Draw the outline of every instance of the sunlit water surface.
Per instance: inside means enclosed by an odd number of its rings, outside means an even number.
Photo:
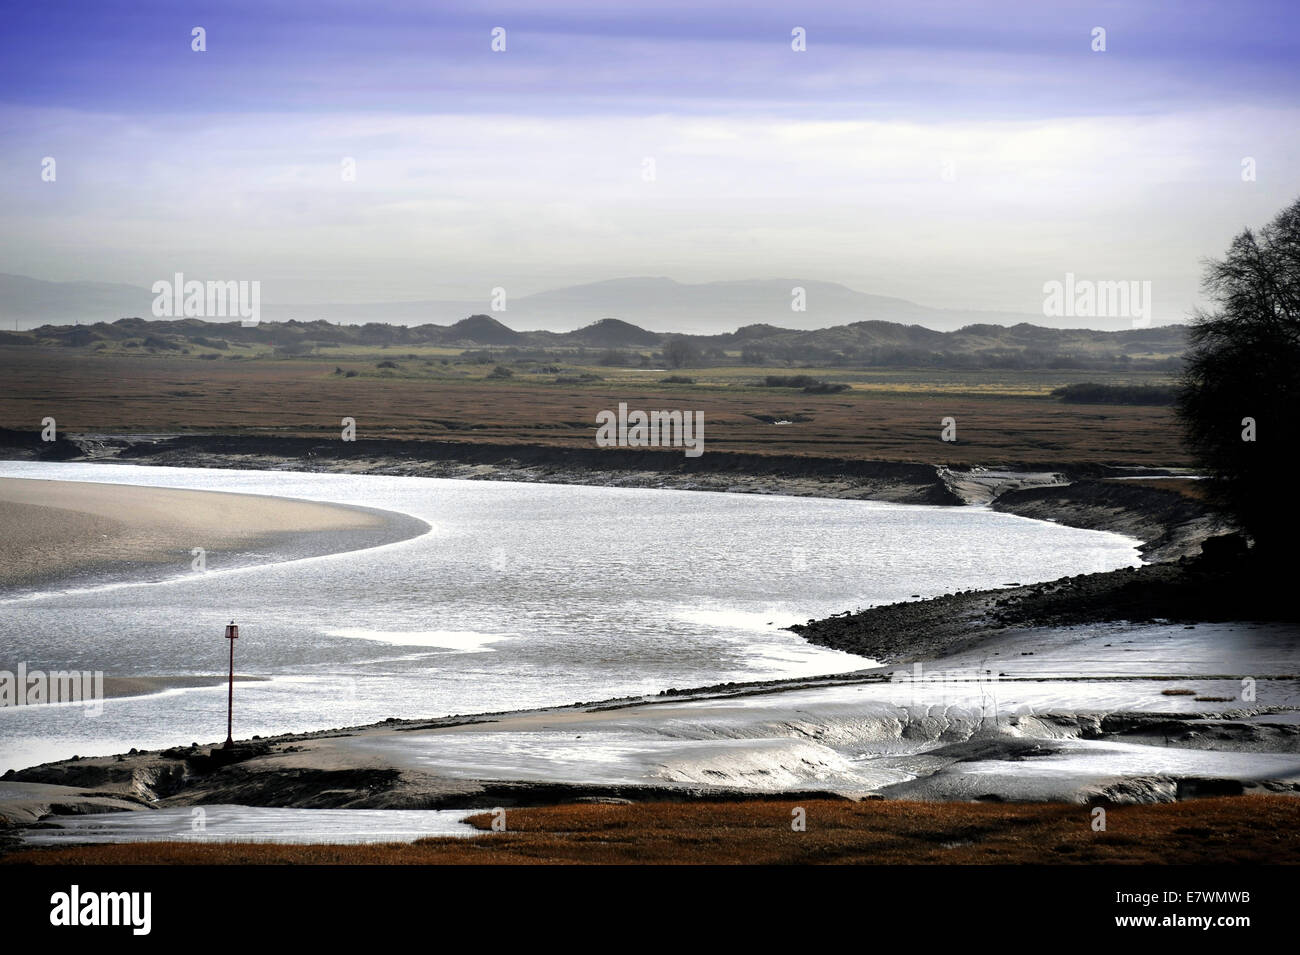
[[[568,703],[708,684],[840,672],[870,665],[860,657],[811,646],[780,627],[844,610],[964,589],[1050,579],[1139,563],[1135,540],[970,508],[947,508],[789,497],[398,477],[3,461],[0,475],[256,493],[366,506],[414,515],[432,526],[422,537],[367,550],[232,570],[210,560],[206,574],[178,566],[178,576],[165,582],[58,591],[15,600],[0,594],[0,668],[99,670],[112,677],[226,673],[228,646],[222,628],[233,617],[241,626],[235,669],[270,680],[236,685],[236,737],[364,724],[390,717],[414,718]],[[0,707],[0,770],[71,756],[211,741],[225,736],[226,688],[215,686],[108,700],[97,718],[76,706]]]

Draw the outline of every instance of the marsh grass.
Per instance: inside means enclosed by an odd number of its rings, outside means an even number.
[[[818,800],[578,805],[506,810],[507,831],[468,838],[423,839],[413,843],[350,846],[306,845],[153,843],[19,851],[0,861],[12,864],[351,864],[811,864],[834,863],[873,864],[1115,864],[1300,863],[1300,798],[1271,796],[1226,797],[1174,803],[1107,807],[1107,830],[1093,832],[1090,806],[1071,804],[860,802]],[[807,831],[791,831],[792,811],[797,805],[806,811]],[[490,830],[491,814],[466,812],[473,826]]]
[[[1171,408],[1136,406],[1064,405],[1040,392],[1058,384],[1035,373],[976,384],[963,375],[817,371],[818,378],[852,385],[847,392],[819,395],[756,386],[763,368],[690,371],[696,385],[662,384],[663,371],[599,369],[608,380],[574,383],[581,368],[532,373],[522,366],[510,378],[488,379],[494,365],[425,365],[388,352],[397,369],[376,369],[374,358],[329,353],[328,357],[205,361],[195,356],[102,357],[81,349],[0,348],[0,426],[37,430],[42,417],[53,413],[62,432],[188,432],[295,435],[337,439],[342,415],[357,419],[359,436],[593,448],[596,413],[624,401],[635,408],[688,408],[705,413],[707,449],[786,455],[967,465],[1057,467],[1070,463],[1176,466],[1189,464]],[[941,441],[941,418],[957,419],[957,442]],[[797,422],[777,427],[773,419]]]

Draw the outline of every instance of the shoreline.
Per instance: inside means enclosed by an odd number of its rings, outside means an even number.
[[[1147,565],[995,590],[959,592],[931,598],[901,602],[792,625],[788,629],[816,645],[860,655],[890,665],[920,661],[974,649],[1011,630],[1048,627],[1059,628],[1119,621],[1137,623],[1165,621],[1189,624],[1237,620],[1294,622],[1297,617],[1275,568],[1263,566],[1247,556],[1212,556],[1178,562]]]
[[[0,830],[35,824],[51,815],[215,804],[334,809],[479,809],[581,802],[707,802],[789,798],[1130,804],[1261,793],[1300,796],[1293,754],[1300,751],[1300,676],[1293,667],[1291,627],[1255,628],[1255,636],[1238,624],[1190,635],[1179,625],[1143,629],[1118,625],[1097,632],[1016,630],[1003,634],[978,653],[954,653],[933,670],[945,681],[927,688],[901,667],[887,667],[819,678],[739,683],[527,710],[402,719],[246,740],[227,750],[211,744],[53,762],[0,776]],[[836,761],[835,752],[884,738],[883,774],[871,760],[857,768]],[[1259,702],[1242,702],[1227,694],[1248,667],[1260,684]],[[1140,747],[1143,773],[1116,772],[1107,753]],[[492,754],[530,739],[521,756],[531,769],[503,769]],[[1003,704],[993,720],[981,713],[984,676],[1000,672],[991,687]],[[902,775],[891,770],[889,738],[906,743]],[[568,751],[575,735],[594,748],[585,757]],[[783,764],[804,772],[787,778],[769,775]],[[629,731],[644,742],[629,752],[622,741]],[[689,778],[668,770],[690,767]]]
[[[0,460],[40,460],[248,470],[295,470],[313,473],[342,473],[782,495],[948,506],[984,505],[1000,511],[1081,528],[1108,531],[1143,540],[1143,561],[1163,562],[1197,554],[1203,541],[1232,530],[1203,504],[1173,490],[1140,485],[1132,479],[1183,477],[1183,469],[1033,462],[1000,462],[977,468],[958,468],[940,464],[716,451],[692,459],[671,451],[396,439],[367,439],[350,442],[289,435],[272,437],[244,434],[69,434],[44,447],[27,433],[0,428]]]
[[[1026,628],[1118,619],[1116,612],[1148,607],[1152,590],[1175,607],[1190,594],[1206,593],[1205,581],[1224,577],[1239,583],[1243,572],[1220,546],[1209,556],[1190,561],[1187,555],[1224,527],[1204,507],[1176,492],[1103,479],[1071,482],[1060,472],[956,472],[934,467],[935,478],[956,497],[959,491],[998,510],[1100,530],[1121,529],[1144,541],[1146,565],[1028,586],[959,594],[896,604],[789,628],[810,642],[870,657],[886,666],[830,676],[735,683],[517,712],[469,714],[430,720],[401,720],[243,741],[232,751],[198,747],[56,762],[6,774],[0,785],[39,786],[42,793],[26,800],[6,799],[0,817],[10,827],[33,823],[53,812],[98,812],[211,802],[308,807],[481,808],[487,805],[541,806],[578,801],[736,801],[756,798],[754,791],[724,786],[546,781],[415,773],[375,758],[320,750],[351,737],[465,730],[488,725],[596,720],[655,707],[889,684],[889,668],[902,661],[943,659]],[[748,481],[709,489],[688,476],[666,481],[660,471],[621,472],[628,486],[672,486],[677,479],[693,481],[690,489],[879,498],[917,485],[910,465],[906,480],[890,489],[863,481],[850,488],[814,475],[748,474]],[[275,458],[277,466],[308,464],[304,469],[389,474],[392,467],[424,469],[422,464],[366,456],[325,462],[294,458]],[[186,452],[185,466],[248,467],[253,461],[205,451],[197,456]],[[473,465],[474,474],[427,475],[520,480],[518,465]],[[844,793],[796,787],[761,797],[844,798]],[[178,464],[171,444],[166,452],[119,459],[133,463]],[[565,472],[524,470],[529,477],[564,484]],[[1210,795],[1193,787],[1184,798],[1180,782],[1176,799]],[[600,475],[586,474],[583,483],[599,483]],[[1134,620],[1166,615],[1143,612]],[[1192,613],[1206,613],[1203,605],[1192,605]]]

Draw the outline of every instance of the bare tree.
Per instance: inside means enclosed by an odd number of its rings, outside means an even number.
[[[1180,385],[1178,411],[1191,449],[1209,476],[1210,495],[1253,537],[1261,556],[1293,547],[1300,525],[1295,476],[1300,440],[1300,261],[1300,199],[1257,232],[1247,229],[1233,240],[1224,259],[1207,262],[1203,288],[1214,307],[1196,312],[1190,331],[1190,345]]]

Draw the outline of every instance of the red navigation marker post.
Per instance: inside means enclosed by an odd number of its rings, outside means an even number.
[[[235,641],[239,637],[238,628],[233,621],[225,628],[225,636],[230,642],[230,661],[228,703],[228,735],[225,744],[226,748],[233,747],[233,657]]]

